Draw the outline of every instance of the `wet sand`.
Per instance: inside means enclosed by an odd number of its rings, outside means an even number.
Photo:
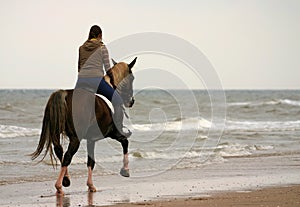
[[[295,207],[300,206],[300,185],[295,185],[297,186],[279,187],[267,188],[254,191],[234,192],[220,193],[213,195],[210,197],[196,197],[173,199],[158,201],[151,201],[145,202],[117,204],[110,207],[135,207],[139,206],[160,207],[199,207],[238,207],[247,207],[251,206],[268,207]]]
[[[56,197],[54,185],[55,180],[39,182],[27,182],[14,184],[0,185],[0,206],[8,206],[12,207],[19,206],[80,206],[106,206],[110,205],[129,206],[202,206],[284,206],[300,206],[299,202],[300,198],[300,154],[289,154],[280,156],[252,157],[240,159],[241,158],[231,158],[227,162],[190,169],[174,169],[155,176],[138,177],[134,174],[129,178],[125,178],[118,175],[94,176],[94,183],[98,190],[96,193],[88,193],[86,183],[87,177],[72,177],[72,168],[70,168],[71,180],[71,186],[68,188],[64,188],[66,195],[63,197]],[[49,173],[59,173],[49,169]],[[241,191],[241,193],[235,193]]]

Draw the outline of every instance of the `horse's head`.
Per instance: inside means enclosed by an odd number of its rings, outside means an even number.
[[[134,103],[133,90],[133,83],[134,77],[132,71],[132,69],[135,63],[137,58],[136,58],[129,64],[122,62],[117,63],[113,60],[114,65],[109,71],[109,75],[111,79],[110,82],[120,95],[122,97],[125,107],[132,107]]]

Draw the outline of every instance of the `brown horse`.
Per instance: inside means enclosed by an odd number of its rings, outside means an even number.
[[[104,100],[93,93],[82,89],[76,89],[72,90],[58,90],[51,95],[47,103],[44,114],[42,129],[38,146],[35,152],[31,154],[33,160],[39,156],[45,148],[45,152],[42,159],[42,161],[49,152],[52,164],[54,159],[56,163],[56,158],[53,153],[53,147],[55,153],[61,164],[61,169],[57,180],[55,184],[57,190],[56,195],[63,195],[62,186],[66,187],[70,186],[70,178],[68,172],[68,165],[70,165],[73,155],[77,152],[81,139],[86,139],[87,143],[88,161],[87,160],[88,174],[87,185],[90,192],[95,192],[96,190],[92,180],[92,172],[95,164],[94,155],[95,141],[108,137],[115,139],[121,143],[123,150],[123,166],[120,172],[121,176],[129,177],[128,158],[128,139],[124,136],[120,136],[120,133],[116,133],[116,129],[113,123],[112,112],[109,106]],[[110,71],[110,75],[103,78],[118,91],[126,107],[130,107],[134,104],[132,85],[133,79],[132,68],[136,62],[136,58],[129,64],[122,62],[115,64]],[[62,137],[69,137],[69,144],[66,152],[63,154],[63,149],[60,143]]]

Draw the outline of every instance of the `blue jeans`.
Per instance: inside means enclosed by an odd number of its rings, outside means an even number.
[[[95,78],[78,78],[75,88],[80,88],[85,89],[94,93],[100,94],[106,97],[107,99],[111,101],[114,106],[123,104],[123,100],[115,89],[113,89],[102,77],[99,77]]]

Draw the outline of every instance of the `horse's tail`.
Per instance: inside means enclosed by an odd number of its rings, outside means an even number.
[[[31,154],[33,160],[37,158],[42,152],[45,146],[46,150],[40,162],[43,161],[49,151],[52,166],[54,166],[53,161],[53,157],[56,162],[55,156],[53,155],[53,151],[52,144],[55,146],[60,145],[60,135],[65,133],[66,120],[67,112],[67,107],[66,100],[67,92],[64,90],[58,90],[51,95],[47,103],[44,114],[42,128],[39,143],[37,147],[36,151]]]

